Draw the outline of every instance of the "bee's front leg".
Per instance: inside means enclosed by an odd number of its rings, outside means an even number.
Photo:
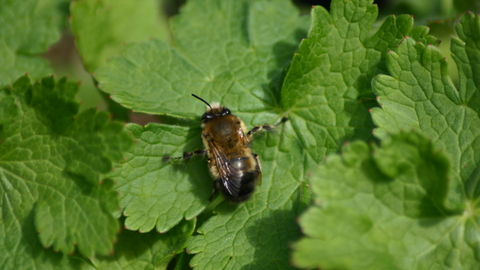
[[[287,121],[288,119],[287,117],[283,117],[279,123],[275,124],[276,125],[265,124],[261,126],[257,125],[254,127],[249,131],[248,130],[247,136],[250,136],[255,133],[260,131],[265,130],[270,131],[277,127],[279,125]]]
[[[163,162],[167,162],[168,160],[175,159],[181,159],[186,160],[190,159],[193,155],[203,155],[207,152],[206,151],[205,149],[196,149],[192,152],[184,152],[182,157],[171,157],[167,155],[165,155],[162,159]]]

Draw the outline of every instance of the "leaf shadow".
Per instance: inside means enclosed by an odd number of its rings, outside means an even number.
[[[358,97],[357,100],[345,100],[344,110],[351,118],[349,122],[348,126],[353,127],[353,133],[346,136],[348,137],[344,137],[342,141],[350,141],[357,140],[378,142],[379,140],[374,136],[372,132],[375,127],[371,114],[369,112],[370,108],[377,107],[377,104],[374,97],[370,98],[364,97]]]
[[[273,104],[280,104],[281,92],[283,82],[288,71],[290,66],[290,63],[295,53],[298,49],[299,44],[295,43],[291,43],[283,41],[279,41],[272,46],[272,51],[274,56],[276,67],[268,72],[267,76],[269,80],[269,84],[262,85],[262,88],[267,92],[272,92],[274,100]],[[301,40],[307,37],[307,31],[300,29],[296,29],[294,35],[296,40]]]
[[[193,187],[198,187],[196,192],[192,192],[198,199],[207,205],[213,193],[214,183],[209,171],[207,161],[207,157],[205,156],[194,155],[190,159],[186,160],[180,159],[169,164],[178,175],[186,174],[188,175],[187,179]],[[204,149],[201,137],[201,128],[191,126],[188,130],[186,138],[186,142],[182,148],[182,152],[191,152],[197,149]],[[199,185],[205,185],[205,187],[199,187]],[[212,188],[207,188],[209,186]]]
[[[426,191],[422,197],[418,190],[414,190],[410,187],[411,183],[405,179],[405,174],[410,174],[410,168],[400,169],[395,177],[388,176],[379,169],[373,158],[370,158],[362,162],[361,168],[362,172],[368,180],[374,183],[377,200],[384,205],[400,215],[404,215],[417,220],[418,224],[423,227],[427,227],[434,226],[439,223],[445,218],[450,214],[440,210],[444,209],[437,204]],[[404,198],[396,196],[396,190],[405,190]],[[410,192],[414,196],[421,196],[421,198],[408,198]],[[397,207],[402,204],[401,208]],[[383,195],[378,195],[379,193]]]
[[[275,43],[272,47],[272,51],[274,56],[275,62],[277,68],[272,71],[268,74],[270,79],[274,78],[278,72],[278,70],[282,68],[287,63],[292,60],[294,53],[298,50],[299,44],[297,43],[291,43],[284,41],[280,41]],[[307,31],[300,29],[296,29],[294,34],[295,38],[293,39],[300,41],[305,38],[307,38]]]
[[[282,210],[264,211],[268,216],[257,219],[254,224],[246,228],[246,241],[254,247],[254,257],[251,263],[242,267],[241,269],[283,269],[294,268],[290,263],[290,245],[295,241],[299,239],[301,235],[300,228],[296,221],[299,214],[296,210],[291,209],[289,210]]]
[[[62,265],[62,262],[67,256],[68,260],[68,265],[70,265],[72,269],[78,269],[83,262],[83,258],[79,258],[75,256],[71,256],[63,254],[57,251],[54,251],[52,247],[44,247],[41,243],[37,232],[34,226],[35,214],[35,207],[33,207],[28,213],[23,220],[21,226],[22,235],[19,241],[20,245],[25,253],[25,254],[29,254],[32,261],[39,258],[43,261],[42,265]],[[28,265],[28,262],[24,262],[23,266],[24,265]],[[27,261],[29,259],[23,258]],[[9,264],[7,262],[4,266]]]
[[[182,236],[175,237],[184,231],[182,230],[189,221],[183,221],[168,232],[161,234],[154,230],[146,233],[140,233],[137,231],[131,231],[127,229],[123,229],[119,230],[118,238],[114,246],[114,252],[110,255],[99,255],[95,257],[104,263],[104,266],[112,265],[121,261],[131,262],[133,266],[138,262],[139,258],[146,258],[149,253],[153,253],[155,256],[149,261],[146,262],[153,266],[165,259],[169,261],[177,250],[182,248],[187,238]],[[170,249],[167,253],[158,246],[162,244],[158,242],[164,242],[162,247]],[[120,219],[123,228],[125,225],[125,216]]]

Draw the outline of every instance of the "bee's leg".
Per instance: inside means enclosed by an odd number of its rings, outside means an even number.
[[[171,157],[167,155],[165,155],[162,159],[163,162],[167,162],[168,160],[175,159],[181,159],[186,160],[190,159],[193,155],[203,155],[207,152],[206,151],[205,149],[196,149],[192,152],[184,152],[182,157]]]
[[[275,124],[276,125],[265,124],[261,126],[257,125],[250,130],[247,134],[247,136],[251,136],[252,134],[263,130],[270,131],[277,127],[279,125],[287,121],[288,119],[287,117],[283,117],[279,123]]]

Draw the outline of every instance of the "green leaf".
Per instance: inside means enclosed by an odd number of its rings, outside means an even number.
[[[435,145],[428,139],[416,132],[410,132],[389,136],[384,139],[380,148],[357,141],[345,146],[341,155],[332,155],[317,170],[310,182],[316,196],[315,203],[300,219],[300,223],[306,236],[294,245],[293,261],[296,266],[306,268],[337,269],[476,269],[479,264],[478,260],[480,232],[478,228],[478,202],[470,202],[465,212],[453,212],[447,209],[445,202],[449,186],[452,163],[445,153],[437,150]]]
[[[377,8],[368,1],[332,1],[331,16],[323,7],[316,7],[312,9],[312,24],[308,38],[302,41],[299,52],[295,56],[287,75],[282,90],[282,104],[284,109],[288,111],[292,123],[304,147],[311,150],[312,157],[318,162],[326,154],[334,152],[343,141],[358,138],[366,139],[370,138],[373,125],[367,110],[376,105],[370,86],[371,78],[380,73],[387,73],[384,61],[384,55],[388,48],[394,48],[398,43],[413,27],[413,18],[407,15],[388,17],[377,32],[368,38],[369,31],[377,15]],[[420,27],[412,30],[419,38],[426,38],[427,31],[425,27]]]
[[[132,133],[136,140],[135,146],[126,156],[125,163],[117,165],[116,169],[110,176],[117,181],[117,190],[120,195],[121,206],[126,217],[125,227],[131,230],[138,230],[145,233],[156,227],[157,231],[162,233],[170,229],[184,219],[192,219],[201,213],[212,193],[212,182],[205,177],[208,173],[205,163],[200,157],[194,158],[187,164],[182,163],[170,164],[162,161],[164,154],[181,156],[184,151],[195,149],[195,146],[200,144],[199,129],[189,129],[185,127],[156,124],[150,124],[144,127],[130,123],[127,127]]]
[[[166,19],[164,14],[160,13],[160,1],[149,0],[147,1],[138,1],[128,0],[124,1],[106,0],[83,0],[72,2],[71,9],[71,28],[76,37],[76,44],[80,54],[82,56],[84,65],[88,71],[92,72],[101,66],[105,65],[108,58],[120,54],[125,43],[146,40],[150,38],[160,38],[166,40],[170,37],[166,26]]]
[[[64,78],[56,82],[51,76],[31,85],[28,77],[24,76],[16,81],[13,85],[3,88],[0,92],[9,94],[7,98],[14,101],[16,109],[14,121],[8,121],[0,128],[0,180],[1,184],[0,200],[3,215],[0,224],[0,260],[6,269],[27,269],[40,264],[48,268],[65,268],[70,263],[68,257],[55,254],[49,249],[41,248],[53,246],[53,250],[71,254],[77,248],[82,255],[89,257],[95,254],[107,254],[111,251],[118,227],[118,223],[111,214],[118,206],[117,193],[112,190],[113,184],[112,180],[101,180],[101,175],[110,171],[112,160],[117,161],[121,159],[123,151],[130,147],[132,140],[123,130],[123,125],[108,120],[108,114],[89,110],[77,115],[78,104],[74,99],[79,84],[67,82]]]
[[[278,1],[274,4],[268,4],[263,1],[226,1],[210,0],[208,1],[189,1],[181,10],[181,14],[172,20],[172,26],[176,47],[172,47],[163,41],[153,40],[143,43],[126,45],[124,56],[112,58],[108,65],[95,71],[95,77],[99,82],[99,87],[110,94],[114,100],[135,111],[157,114],[167,114],[192,118],[199,114],[199,109],[192,110],[192,100],[189,94],[194,93],[209,101],[220,101],[224,104],[228,104],[233,111],[243,112],[242,117],[249,125],[256,112],[267,110],[273,111],[278,105],[276,94],[267,90],[272,79],[276,77],[283,65],[290,59],[298,41],[304,34],[308,17],[300,17],[288,1]],[[264,114],[254,122],[270,122],[279,116],[270,114],[267,119]],[[201,103],[197,103],[198,108],[202,107]]]
[[[0,0],[0,21],[0,63],[2,63],[0,69],[0,85],[5,85],[14,82],[15,79],[28,72],[31,77],[36,79],[53,73],[48,66],[48,62],[38,56],[46,51],[48,47],[57,41],[60,35],[60,28],[65,17],[60,7],[65,3],[65,0],[47,0],[43,1],[31,0],[20,1],[10,0]]]
[[[174,254],[180,252],[186,245],[187,240],[194,231],[195,224],[195,220],[190,221],[183,221],[172,230],[164,234],[153,231],[143,234],[127,230],[123,230],[119,235],[119,239],[114,248],[115,252],[112,256],[98,256],[92,259],[92,263],[96,269],[167,269],[166,267],[172,258]]]
[[[480,78],[480,56],[478,53],[480,50],[480,29],[478,25],[480,17],[467,12],[455,26],[458,38],[452,38],[451,47],[453,57],[459,70],[459,93],[460,99],[463,104],[468,104],[467,106],[478,114],[480,112],[480,108],[478,105],[480,102]]]
[[[480,136],[479,99],[478,79],[475,75],[480,67],[477,61],[480,51],[476,44],[480,38],[480,32],[478,26],[478,18],[472,14],[466,14],[456,28],[461,39],[452,39],[452,52],[459,68],[460,90],[456,90],[449,77],[446,61],[437,48],[433,46],[426,46],[409,38],[405,39],[395,52],[391,51],[387,57],[389,69],[393,77],[382,75],[375,78],[373,85],[381,107],[372,110],[372,116],[378,127],[375,131],[376,135],[381,138],[387,133],[412,129],[420,131],[433,141],[437,148],[446,151],[454,161],[452,171],[452,186],[448,201],[451,208],[464,209],[467,200],[475,200],[480,193],[476,186],[478,182],[476,170],[480,163],[480,157],[474,154],[480,150],[480,143],[477,138]]]
[[[324,165],[320,166],[311,182],[316,198],[316,206],[312,207],[302,216],[301,225],[307,237],[294,245],[293,262],[299,267],[336,269],[478,269],[480,229],[478,175],[479,159],[476,154],[480,150],[478,143],[480,128],[478,113],[478,89],[475,76],[478,54],[476,43],[480,36],[477,17],[467,13],[456,27],[460,37],[452,42],[452,51],[459,67],[460,91],[456,90],[449,77],[445,60],[435,46],[422,44],[406,36],[395,52],[389,51],[386,58],[388,70],[393,76],[379,75],[374,79],[373,86],[381,107],[372,109],[373,120],[379,126],[374,134],[383,140],[381,148],[369,147],[364,143],[357,142],[345,147],[343,154],[330,157]],[[414,130],[414,132],[392,135],[402,130]]]

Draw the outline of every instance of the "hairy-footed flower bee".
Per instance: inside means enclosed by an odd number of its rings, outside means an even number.
[[[194,155],[200,155],[207,154],[208,158],[208,163],[211,174],[215,180],[215,185],[216,189],[221,191],[228,200],[234,203],[239,203],[248,200],[254,191],[255,185],[260,183],[262,175],[260,162],[258,157],[249,146],[254,133],[263,130],[271,130],[279,124],[285,122],[287,118],[282,118],[281,122],[276,125],[270,125],[256,126],[251,130],[245,133],[246,128],[242,120],[232,114],[228,108],[221,106],[217,103],[210,104],[203,99],[193,94],[192,96],[204,102],[207,106],[207,110],[202,116],[202,139],[205,149],[197,149],[192,152],[185,152],[181,158],[186,160],[190,158]],[[165,156],[164,161],[172,158],[168,156]]]

